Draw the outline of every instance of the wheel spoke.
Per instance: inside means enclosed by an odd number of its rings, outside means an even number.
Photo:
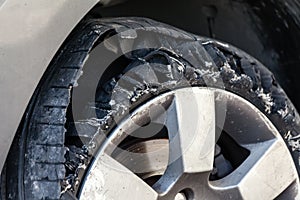
[[[144,200],[153,200],[157,199],[157,193],[148,185],[131,171],[122,165],[111,157],[106,154],[100,155],[94,168],[90,172],[87,177],[86,182],[83,189],[81,193],[81,199],[113,199],[115,200],[120,199],[129,198],[133,200],[140,200],[142,196]]]
[[[188,89],[176,91],[174,95],[175,97],[173,103],[168,110],[166,124],[169,134],[169,164],[165,173],[159,181],[153,187],[159,192],[165,192],[170,186],[176,182],[176,180],[184,174],[207,172],[212,170],[213,166],[215,139],[215,116],[214,93],[209,90],[199,90],[195,88]]]
[[[170,131],[169,135],[170,139],[170,163],[178,159],[182,162],[183,172],[186,173],[193,173],[210,171],[213,166],[214,151],[215,143],[215,116],[214,93],[209,90],[198,90],[195,88],[190,88],[193,92],[185,90],[178,90],[175,94],[175,109],[172,114],[176,114],[177,126],[177,131],[175,130]]]
[[[297,176],[292,161],[289,156],[289,153],[285,146],[284,142],[280,139],[274,139],[272,140],[246,146],[251,152],[249,156],[241,166],[239,167],[232,173],[226,177],[218,181],[213,182],[212,186],[215,190],[219,190],[225,200],[233,197],[247,199],[273,199],[286,189],[289,185],[297,179]]]

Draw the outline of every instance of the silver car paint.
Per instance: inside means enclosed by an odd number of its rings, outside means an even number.
[[[0,93],[1,97],[0,110],[0,171],[1,171],[7,155],[8,151],[21,119],[32,95],[42,75],[60,46],[74,27],[91,8],[97,4],[99,0],[0,0]],[[105,0],[104,4],[111,1]]]

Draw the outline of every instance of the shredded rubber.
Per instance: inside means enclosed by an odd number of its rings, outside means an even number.
[[[290,149],[299,170],[300,134],[299,117],[294,107],[271,73],[259,62],[245,53],[229,45],[213,40],[205,39],[182,31],[168,25],[144,18],[117,18],[113,19],[90,20],[79,25],[61,50],[50,67],[56,69],[43,85],[34,109],[27,137],[24,171],[24,181],[25,199],[59,199],[65,192],[70,191],[76,193],[85,171],[101,140],[100,135],[107,134],[123,116],[136,106],[165,91],[182,87],[201,86],[215,87],[227,90],[244,97],[264,113],[275,125],[285,140]],[[127,56],[131,62],[109,80],[99,86],[96,96],[96,107],[90,107],[96,110],[97,118],[89,118],[76,122],[76,127],[84,130],[85,135],[76,135],[86,140],[82,146],[70,145],[70,139],[76,134],[67,123],[67,112],[72,93],[72,88],[78,86],[77,82],[82,74],[84,63],[95,45],[101,42],[108,33],[121,33],[119,42],[126,40],[137,40],[134,44],[136,49],[144,46],[143,41],[138,40],[140,33],[153,33],[160,36],[154,39],[164,48],[135,51]],[[110,44],[105,44],[108,49],[115,50]]]

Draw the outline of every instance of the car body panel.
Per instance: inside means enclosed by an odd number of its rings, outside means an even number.
[[[71,31],[87,12],[97,4],[100,0],[61,0],[57,1],[47,0],[0,0],[0,67],[1,71],[0,76],[0,92],[1,96],[0,113],[0,170],[2,170],[3,165],[15,134],[26,108],[35,89],[45,70],[62,43]]]

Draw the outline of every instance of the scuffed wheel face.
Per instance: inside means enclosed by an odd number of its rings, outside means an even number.
[[[236,95],[219,89],[193,87],[180,89],[163,94],[146,103],[137,109],[127,118],[123,120],[103,143],[84,180],[81,187],[80,199],[122,199],[126,198],[135,200],[144,199],[150,200],[159,199],[173,199],[177,200],[200,199],[273,199],[281,195],[293,199],[297,198],[298,184],[298,175],[291,156],[281,136],[269,120],[256,108],[251,103]],[[133,142],[125,139],[128,137],[136,137],[143,133],[144,139]],[[150,129],[151,124],[160,124],[161,130]],[[142,127],[136,126],[135,122],[140,120],[147,125]],[[146,115],[153,116],[147,119]]]

